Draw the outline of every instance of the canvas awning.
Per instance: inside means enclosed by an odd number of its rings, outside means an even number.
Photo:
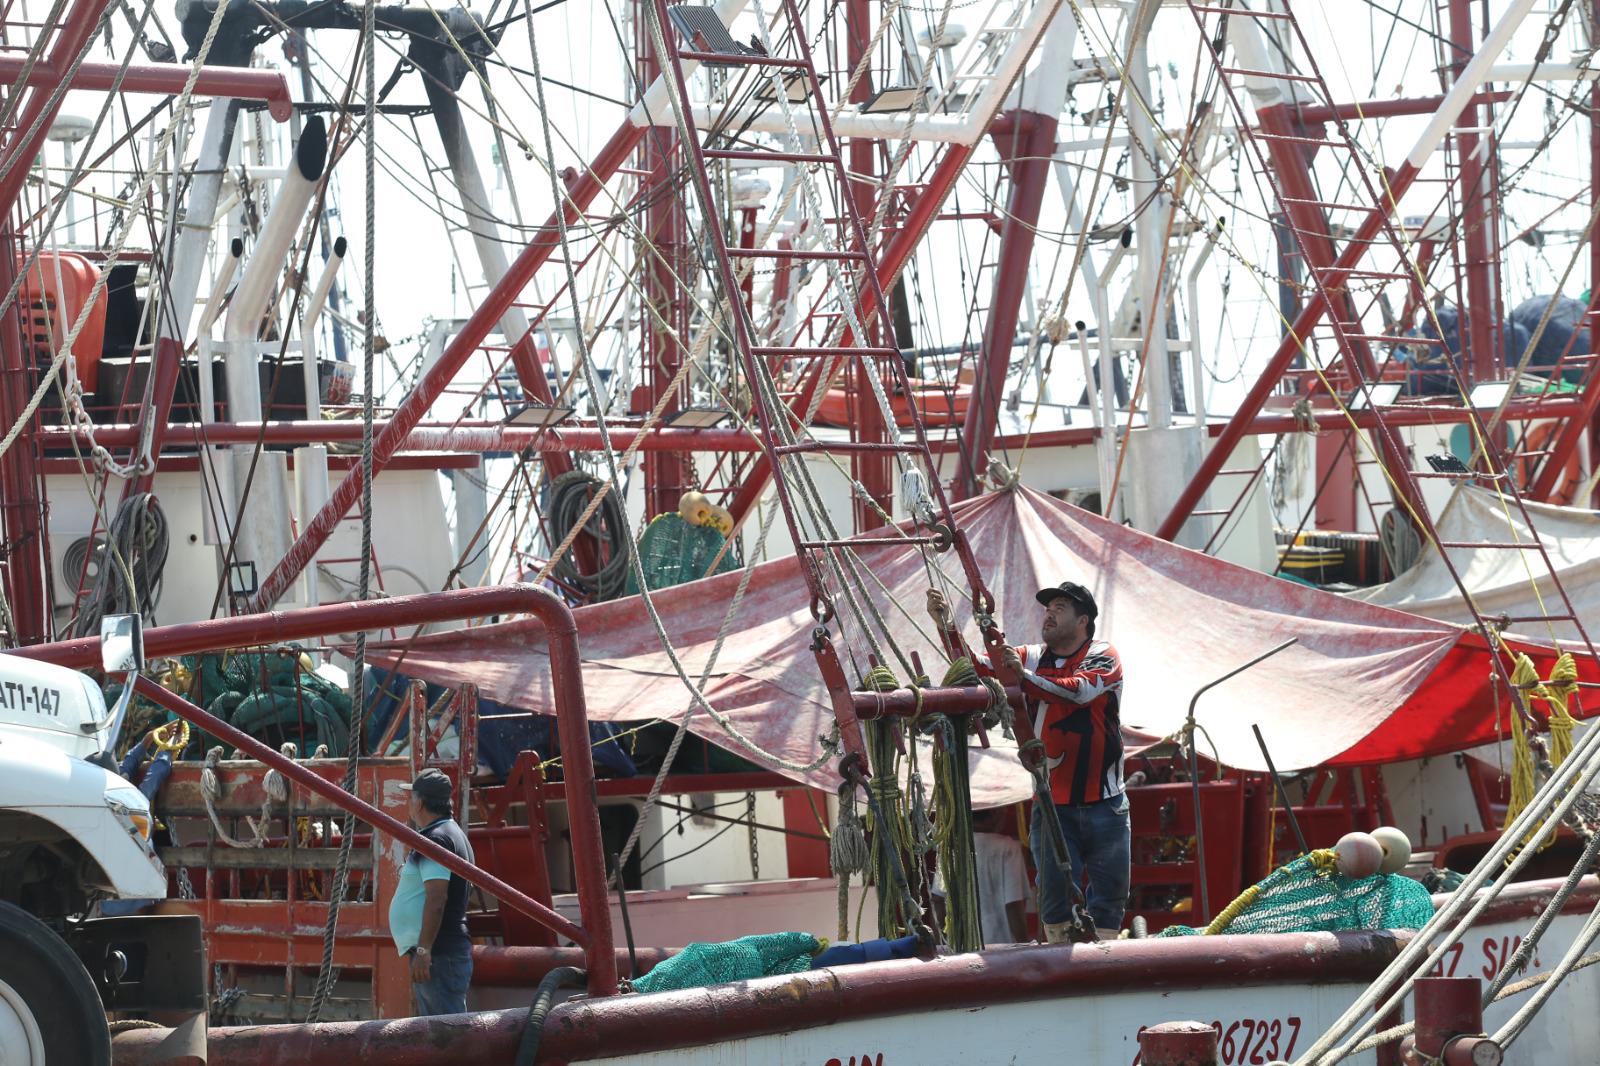
[[[1600,638],[1600,515],[1593,511],[1529,502],[1525,506],[1559,580],[1560,587],[1536,552],[1502,548],[1462,547],[1446,549],[1449,561],[1466,584],[1483,618],[1537,619],[1575,613],[1592,640]],[[1473,618],[1440,551],[1429,544],[1416,564],[1390,583],[1352,594],[1354,598],[1445,621],[1471,625]],[[1460,487],[1436,523],[1442,541],[1459,544],[1533,544],[1534,532],[1514,501],[1473,485]],[[1510,630],[1540,642],[1581,641],[1579,630],[1569,619],[1515,622]],[[1566,609],[1569,598],[1575,611]]]
[[[1249,726],[1259,723],[1280,772],[1322,765],[1364,765],[1434,755],[1492,741],[1497,736],[1490,664],[1483,640],[1459,626],[1345,598],[1251,571],[1115,524],[1026,488],[966,501],[957,511],[999,607],[999,619],[1013,643],[1034,641],[1041,613],[1033,592],[1068,579],[1088,584],[1101,604],[1100,632],[1120,650],[1125,666],[1124,725],[1156,738],[1179,730],[1194,691],[1235,666],[1292,636],[1297,645],[1206,694],[1197,716],[1221,763],[1244,769],[1266,769]],[[812,760],[833,718],[809,644],[812,623],[798,561],[788,558],[756,565],[703,691],[754,745],[796,763]],[[637,596],[577,610],[589,714],[599,720],[677,719],[689,703]],[[373,661],[440,684],[476,683],[486,696],[505,704],[547,713],[552,705],[548,663],[537,621],[517,620],[372,648]],[[923,607],[928,578],[915,548],[876,548],[863,556],[883,586],[860,590],[878,604],[903,649],[916,649],[936,678],[944,666]],[[736,571],[653,594],[669,640],[692,678],[702,676],[742,575]],[[1011,748],[996,735],[994,748],[973,753],[973,801],[987,805],[1024,798],[1030,789]],[[762,763],[702,713],[690,721],[694,733]],[[1549,671],[1553,654],[1529,645],[1542,674]],[[828,769],[809,776],[809,782],[827,788],[838,781]],[[957,561],[946,556],[941,563],[960,588]],[[958,608],[970,641],[978,643],[969,613]]]

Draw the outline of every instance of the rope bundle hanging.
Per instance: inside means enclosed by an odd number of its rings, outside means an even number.
[[[873,843],[871,868],[872,882],[878,889],[878,935],[885,938],[901,936],[916,924],[918,909],[908,880],[902,872],[914,852],[914,836],[904,795],[900,787],[898,749],[894,723],[880,720],[863,723],[872,775],[868,782],[869,814]],[[878,692],[890,692],[899,686],[894,674],[885,666],[874,666],[863,680],[863,689]]]
[[[1531,803],[1538,787],[1539,760],[1527,707],[1534,698],[1545,701],[1549,709],[1549,766],[1558,768],[1572,754],[1576,721],[1569,712],[1568,703],[1577,689],[1578,672],[1572,656],[1564,651],[1554,664],[1548,681],[1541,683],[1531,658],[1521,652],[1513,656],[1511,715],[1512,766],[1510,796],[1502,829],[1508,828]],[[1535,823],[1520,839],[1517,851],[1527,845],[1539,832],[1542,823]],[[1555,842],[1552,833],[1537,850],[1545,850]]]
[[[76,636],[98,635],[101,620],[105,615],[132,614],[150,618],[160,595],[164,568],[169,552],[169,531],[164,514],[153,493],[141,493],[122,501],[111,523],[107,543],[90,543],[86,550],[92,555],[87,564],[95,569],[95,580],[92,592],[81,606],[74,628]],[[75,581],[76,572],[68,576]]]
[[[948,716],[935,714],[928,719],[928,728],[935,739],[933,761],[934,789],[934,827],[939,869],[945,896],[945,940],[956,953],[977,951],[983,947],[976,859],[974,846],[968,756],[967,732]]]
[[[849,780],[840,785],[838,792],[839,804],[838,823],[830,836],[830,867],[837,882],[838,904],[837,938],[842,941],[849,939],[848,914],[849,877],[853,874],[865,873],[870,861],[870,854],[864,825],[856,808],[855,785]]]
[[[1574,745],[1574,730],[1577,724],[1569,709],[1569,702],[1577,690],[1578,672],[1574,658],[1569,652],[1562,652],[1552,668],[1550,676],[1540,691],[1549,708],[1550,756],[1552,765],[1558,767],[1570,756]]]
[[[554,562],[554,572],[561,582],[598,603],[625,594],[632,549],[631,539],[627,536],[618,493],[605,492],[598,509],[585,520],[584,516],[601,482],[583,471],[570,471],[556,478],[549,486],[546,513],[550,538],[559,544],[582,522],[582,531],[590,534],[601,548],[604,559],[594,573],[586,574],[579,571],[569,551]]]

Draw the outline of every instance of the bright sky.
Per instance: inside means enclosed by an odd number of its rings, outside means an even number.
[[[427,181],[426,162],[443,163],[428,117],[387,116],[379,130],[377,294],[382,333],[396,343],[396,361],[411,359],[427,319],[466,314],[475,296],[462,287]],[[1222,141],[1205,176],[1213,191],[1196,214],[1226,220],[1230,254],[1214,255],[1199,285],[1202,341],[1214,374],[1212,410],[1228,410],[1279,334],[1270,275],[1275,269],[1270,231],[1260,220],[1268,190],[1254,173],[1253,155]],[[1508,178],[1502,237],[1509,238],[1536,224],[1547,235],[1541,247],[1517,242],[1506,248],[1505,305],[1552,290],[1587,219],[1587,132],[1560,101],[1534,89],[1512,118],[1501,158]],[[582,165],[617,128],[623,112],[614,101],[631,96],[617,34],[632,40],[628,2],[567,2],[534,16],[535,37],[546,77],[558,166]],[[1344,100],[1437,94],[1434,49],[1426,30],[1436,19],[1432,0],[1395,0],[1402,23],[1359,0],[1339,4],[1297,3],[1319,69]],[[940,222],[908,276],[923,344],[972,343],[982,329],[984,305],[994,276],[983,266],[997,244],[982,222]],[[544,168],[518,149],[520,139],[542,158],[543,142],[531,77],[496,64],[489,77],[508,144],[504,157],[495,145],[481,90],[465,86],[472,141],[502,218],[533,224],[547,215],[552,201]],[[1181,5],[1161,10],[1150,43],[1155,115],[1163,126],[1180,132],[1189,112],[1193,73],[1209,73],[1191,16]],[[1059,188],[1051,182],[1035,251],[1032,286],[1041,307],[1063,292],[1077,236],[1068,228]],[[342,281],[360,300],[363,229],[361,153],[346,155],[334,177],[334,227],[351,241]],[[949,204],[960,211],[982,210],[1003,187],[993,149],[983,146]],[[351,63],[356,33],[320,30],[311,37],[316,76],[336,92]],[[1143,192],[1127,180],[1126,148],[1112,149],[1120,180],[1105,183],[1093,213],[1097,226],[1113,226],[1129,216]],[[1105,57],[1120,49],[1121,17],[1112,7],[1089,7],[1075,59]],[[1360,123],[1358,137],[1391,166],[1410,148],[1423,119]],[[1059,140],[1098,140],[1105,127],[1081,121],[1108,101],[1108,87],[1090,80],[1075,88]],[[498,58],[521,71],[530,67],[527,29],[520,21],[506,29]],[[1531,15],[1504,58],[1511,63],[1531,61],[1547,15]],[[416,103],[424,99],[419,74],[404,76],[387,103]],[[914,26],[931,25],[941,10],[937,0],[919,0],[904,7]],[[1076,283],[1066,316],[1094,321],[1091,293]],[[110,49],[97,47],[96,60],[113,60],[128,46],[127,26],[114,19]],[[619,272],[590,269],[585,301],[621,282]],[[1426,214],[1440,186],[1424,185],[1404,202],[1404,214]],[[1552,61],[1568,62],[1584,41],[1575,25],[1557,42]],[[1537,157],[1521,145],[1538,141],[1550,121],[1566,119],[1548,151]],[[257,49],[257,64],[287,67],[278,38]],[[950,21],[978,23],[983,9],[955,0]],[[389,75],[404,44],[389,41],[379,66],[380,82]],[[101,101],[75,92],[67,108],[91,117]],[[1076,397],[1075,360],[1068,359],[1058,398]],[[1566,291],[1574,296],[1588,284],[1586,260],[1578,263]],[[632,340],[599,353],[604,360],[638,352]],[[129,180],[125,170],[96,184],[112,194]],[[553,264],[540,273],[538,285],[547,294],[560,272]],[[156,10],[170,31],[177,27],[170,6],[162,0]],[[138,116],[149,97],[129,97],[128,113]],[[1237,120],[1223,99],[1223,123],[1230,129]],[[1558,98],[1572,90],[1571,82],[1550,84]],[[1098,262],[1111,246],[1097,243],[1089,253]],[[1067,159],[1092,165],[1097,151]],[[1063,62],[1065,57],[1041,56],[1034,64]],[[291,86],[299,97],[298,76],[289,70]],[[585,94],[555,83],[583,86]]]

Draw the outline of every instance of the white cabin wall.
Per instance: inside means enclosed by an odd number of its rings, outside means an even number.
[[[202,517],[205,499],[197,472],[162,472],[154,478],[154,489],[168,524],[170,545],[163,584],[155,613],[155,623],[163,625],[209,618],[219,576],[217,552],[203,540]],[[74,541],[86,536],[95,523],[92,497],[86,492],[81,474],[46,475],[45,488],[50,504],[49,538],[57,625],[63,625],[70,616],[79,574],[67,572],[64,562],[65,552]]]
[[[1473,799],[1467,775],[1455,754],[1383,766],[1381,771],[1385,789],[1394,815],[1394,824],[1408,834],[1415,848],[1436,848],[1449,837],[1484,831],[1484,826]]]

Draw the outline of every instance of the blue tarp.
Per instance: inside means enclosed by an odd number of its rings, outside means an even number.
[[[1589,330],[1582,324],[1587,303],[1567,297],[1542,295],[1524,301],[1511,311],[1501,329],[1501,356],[1507,365],[1515,365],[1520,362],[1541,320],[1553,301],[1555,306],[1529,361],[1529,369],[1539,371],[1553,366],[1571,342],[1571,354],[1583,354],[1591,351]],[[1399,350],[1394,358],[1410,370],[1406,392],[1412,395],[1453,395],[1458,391],[1446,357],[1453,361],[1461,352],[1460,317],[1456,307],[1440,303],[1433,311],[1438,323],[1437,330],[1431,320],[1406,335],[1443,338],[1444,350],[1434,345],[1420,345]],[[1569,382],[1575,380],[1580,371],[1568,370],[1564,375]]]

